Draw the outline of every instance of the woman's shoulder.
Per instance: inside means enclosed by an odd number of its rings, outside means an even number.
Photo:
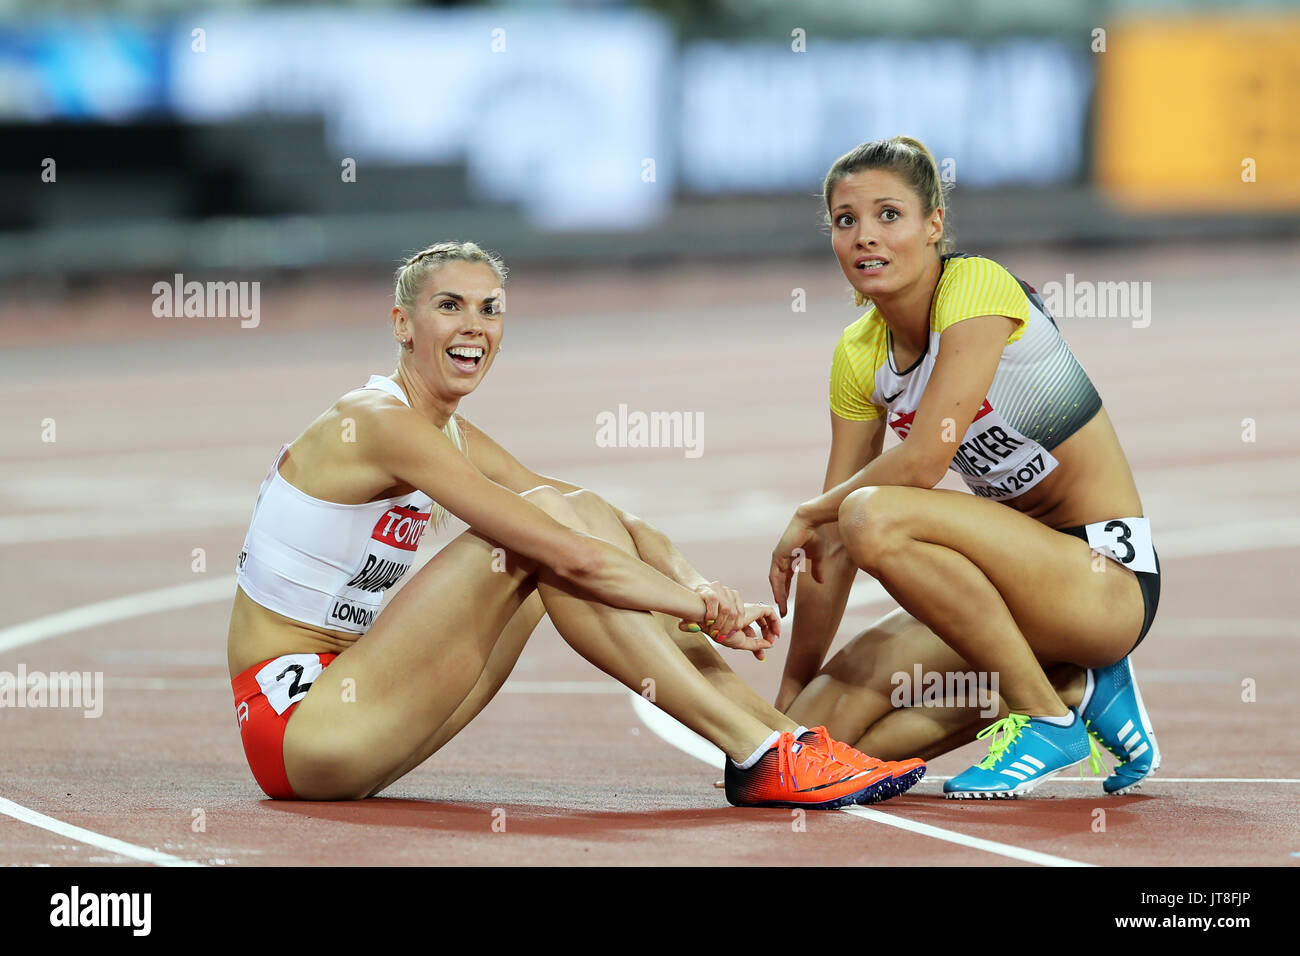
[[[400,398],[388,391],[370,386],[364,385],[348,390],[338,397],[330,408],[330,412],[347,415],[358,414],[367,416],[394,410],[410,410],[410,406]]]
[[[884,322],[873,305],[862,315],[843,329],[838,345],[843,346],[860,346],[869,342],[884,332]]]
[[[970,286],[984,283],[1009,281],[1018,286],[1018,281],[1003,264],[991,258],[981,255],[962,252],[957,252],[944,256],[944,267],[939,286],[955,284]]]
[[[360,455],[369,459],[380,446],[406,445],[420,442],[427,421],[401,399],[387,391],[362,386],[343,393],[310,425],[304,436],[328,439],[328,444],[349,455]]]
[[[1000,263],[987,257],[956,252],[945,258],[943,271],[936,291],[931,317],[931,330],[940,333],[958,321],[978,315],[1005,315],[1019,322],[1021,330],[1029,319],[1029,298],[1022,284]]]

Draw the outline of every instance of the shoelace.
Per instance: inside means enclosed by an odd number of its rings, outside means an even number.
[[[976,734],[976,739],[984,739],[992,737],[989,753],[977,766],[984,770],[992,769],[1002,758],[1007,750],[1030,720],[1028,716],[1012,713]]]
[[[1102,774],[1105,768],[1101,758],[1100,750],[1094,734],[1089,730],[1088,737],[1090,747],[1088,761],[1088,766],[1094,776],[1098,776]],[[1083,773],[1083,768],[1081,764],[1079,774],[1082,779]],[[1122,763],[1116,765],[1116,770],[1123,765]]]
[[[1127,763],[1126,754],[1122,754],[1108,746],[1097,732],[1092,729],[1090,721],[1086,721],[1085,726],[1088,730],[1090,746],[1089,766],[1094,775],[1099,775],[1105,770],[1101,758],[1101,751],[1098,745],[1099,743],[1118,760],[1111,772],[1116,774]],[[1081,767],[1080,772],[1081,778],[1083,772]]]
[[[827,729],[823,724],[809,729],[809,732],[814,735],[818,744],[825,752],[834,756],[837,761],[844,763],[842,759],[836,756],[836,741],[830,737]],[[884,762],[870,755],[862,754],[874,766],[881,766]]]
[[[828,753],[811,746],[799,744],[792,732],[783,732],[778,739],[778,771],[783,781],[789,776],[791,787],[798,788],[798,780],[794,771],[796,766],[801,759],[820,766],[818,770],[834,772],[836,766],[856,772],[856,769],[840,761]],[[800,747],[796,752],[795,746]]]
[[[1126,763],[1126,755],[1119,752],[1110,747],[1091,726],[1091,722],[1084,722],[1089,732],[1090,738],[1099,743],[1119,761],[1114,768],[1118,769]]]
[[[797,742],[792,732],[783,732],[778,739],[777,747],[778,755],[778,773],[784,785],[788,774],[791,786],[797,788],[797,782],[794,777],[791,765],[794,755],[791,748]]]
[[[993,737],[988,756],[977,765],[982,769],[991,769],[999,762],[1030,720],[1026,715],[1009,714],[1007,718],[1001,719],[977,734],[977,739]],[[1100,758],[1100,753],[1093,734],[1089,729],[1088,734],[1089,745],[1088,766],[1094,776],[1102,774],[1105,768]],[[1000,732],[1004,734],[1000,739],[996,736]],[[1080,766],[1080,778],[1084,767]]]

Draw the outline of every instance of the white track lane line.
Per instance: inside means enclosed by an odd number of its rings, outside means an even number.
[[[202,863],[182,859],[167,853],[138,846],[70,824],[31,810],[0,796],[0,812],[19,821],[77,841],[101,848],[115,854],[146,863],[167,867],[203,867]]]
[[[854,806],[843,808],[839,811],[870,821],[894,827],[920,835],[1017,860],[1046,866],[1067,867],[1090,867],[1094,865],[1023,848],[974,837],[867,808]],[[707,764],[716,771],[721,771],[725,757],[719,749],[657,708],[645,698],[629,691],[634,712],[649,729],[667,743]]]
[[[50,638],[91,627],[153,613],[188,608],[196,605],[234,598],[235,575],[225,575],[217,578],[157,589],[84,605],[0,629],[0,654]]]
[[[81,606],[0,629],[0,653],[36,643],[49,638],[103,624],[158,612],[185,608],[233,597],[234,575],[214,579],[162,588]],[[101,848],[124,857],[161,866],[201,866],[205,864],[185,860],[166,853],[139,846],[52,818],[0,797],[0,812],[15,819],[77,841]]]

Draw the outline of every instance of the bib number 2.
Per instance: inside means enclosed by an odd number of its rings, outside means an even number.
[[[260,669],[256,676],[263,693],[277,714],[283,714],[289,707],[303,699],[313,683],[323,670],[317,654],[290,654],[273,660]]]
[[[1130,517],[1097,522],[1086,526],[1088,541],[1093,550],[1106,554],[1135,572],[1153,572],[1157,570],[1150,532],[1149,518]]]

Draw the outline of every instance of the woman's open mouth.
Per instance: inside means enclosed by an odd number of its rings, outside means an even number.
[[[468,374],[475,372],[485,355],[484,348],[476,346],[457,346],[446,350],[452,365],[460,371]]]
[[[887,260],[876,257],[866,257],[855,260],[855,267],[860,273],[871,274],[878,273],[888,264]]]

